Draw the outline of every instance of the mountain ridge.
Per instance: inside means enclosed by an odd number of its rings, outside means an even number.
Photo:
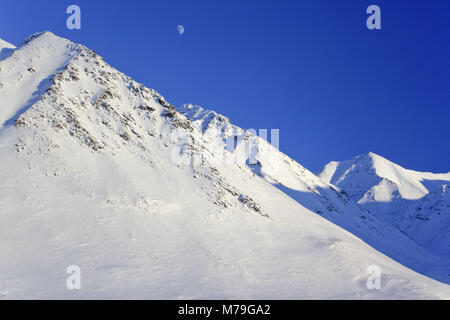
[[[384,158],[373,153],[366,155],[358,156],[350,160],[339,162],[333,161],[326,165],[319,175],[324,181],[334,184],[343,189],[353,199],[390,225],[397,227],[415,241],[447,257],[450,252],[450,199],[448,195],[448,186],[450,182],[450,173],[438,173],[422,172],[406,169]]]
[[[1,182],[0,187],[0,252],[6,262],[0,266],[0,297],[137,298],[389,298],[450,298],[448,286],[417,273],[421,273],[445,283],[444,266],[439,258],[427,252],[396,230],[392,230],[358,205],[349,202],[339,188],[326,183],[263,139],[230,123],[229,119],[215,113],[206,113],[192,121],[175,109],[164,97],[113,68],[94,52],[47,32],[29,38],[0,63],[0,123]],[[65,269],[72,264],[78,264],[85,274],[86,290],[71,293],[65,286]],[[377,264],[383,271],[383,291],[369,291],[366,286],[366,267]],[[226,139],[233,141],[237,142],[227,149]]]

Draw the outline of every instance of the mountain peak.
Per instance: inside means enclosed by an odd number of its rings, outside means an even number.
[[[318,176],[325,181],[336,185],[344,190],[354,197],[359,200],[372,188],[382,183],[387,183],[391,186],[396,185],[389,193],[399,191],[401,196],[406,199],[417,199],[422,197],[428,193],[428,190],[423,186],[421,182],[425,177],[433,179],[432,174],[427,174],[406,169],[398,165],[383,157],[372,152],[365,153],[349,160],[337,162],[333,161],[327,164]]]
[[[361,154],[355,157],[348,161],[352,161],[353,160],[354,162],[364,160],[368,160],[372,162],[379,161],[383,161],[392,163],[392,162],[385,158],[373,152],[369,151],[369,152]]]
[[[426,290],[428,282],[379,253],[375,249],[417,270],[428,270],[439,262],[401,233],[386,227],[335,187],[326,183],[281,152],[264,138],[231,124],[229,119],[213,111],[189,104],[178,109],[188,117],[182,116],[160,95],[110,66],[91,50],[48,32],[40,32],[29,37],[19,48],[10,51],[0,63],[0,167],[0,203],[5,204],[0,211],[0,255],[6,263],[0,269],[1,297],[14,298],[26,295],[33,298],[74,297],[61,284],[61,273],[72,260],[91,272],[89,287],[82,292],[83,298],[114,297],[140,298],[213,297],[248,297],[283,293],[282,298],[347,297],[386,297],[383,290],[366,291],[365,285],[367,264],[381,265],[394,289],[398,283],[418,288],[418,297],[440,296],[440,290]],[[362,172],[371,172],[372,161],[360,161],[357,167]],[[232,148],[225,150],[224,139],[232,142]],[[396,293],[404,297],[404,285]],[[435,277],[447,277],[447,270]],[[270,290],[261,292],[262,286]]]
[[[3,125],[12,124],[15,119],[31,107],[45,92],[52,82],[55,75],[64,70],[69,63],[79,54],[83,46],[77,45],[66,39],[59,37],[48,31],[44,31],[32,35],[16,48],[12,49],[4,49],[0,51],[0,62],[2,66],[2,71],[0,74],[0,98],[2,102],[2,107],[0,111],[0,127]]]
[[[197,105],[189,104],[185,104],[178,108],[177,109],[178,112],[186,116],[196,126],[203,132],[204,132],[209,128],[214,125],[218,129],[223,130],[227,127],[231,126],[229,118],[226,117],[212,110],[205,109]]]
[[[0,62],[9,57],[16,48],[15,46],[10,43],[0,39]]]
[[[34,42],[34,41],[39,39],[41,41],[46,43],[51,42],[60,41],[58,42],[72,43],[70,40],[60,37],[56,35],[49,31],[41,31],[43,32],[38,32],[33,34],[24,40],[18,47],[19,48],[23,47],[30,43]]]
[[[350,160],[340,161],[330,161],[318,175],[324,181],[343,187],[344,181],[348,183],[350,176],[367,182],[367,177],[374,182],[380,182],[380,179],[385,179],[398,185],[401,190],[405,191],[404,197],[409,199],[411,197],[416,198],[424,196],[428,191],[421,182],[425,180],[450,180],[450,173],[437,173],[421,172],[407,169],[379,155],[371,152],[356,156]],[[354,184],[358,184],[355,180]],[[408,193],[405,189],[409,189]]]
[[[343,190],[355,201],[384,221],[398,228],[417,242],[426,245],[432,250],[438,252],[449,252],[450,248],[442,243],[448,243],[448,226],[450,221],[447,215],[442,213],[448,213],[447,187],[450,181],[450,174],[437,174],[425,172],[419,172],[406,169],[373,152],[369,152],[346,161],[333,161],[327,164],[319,175],[322,180],[335,185]]]
[[[366,155],[368,157],[373,158],[371,159],[381,158],[386,159],[377,154],[373,152],[369,151]]]
[[[6,48],[7,49],[15,49],[16,47],[12,44],[0,38],[0,51]]]

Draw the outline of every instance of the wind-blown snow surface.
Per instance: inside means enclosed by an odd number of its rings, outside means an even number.
[[[339,189],[326,183],[281,153],[263,149],[264,142],[257,142],[260,151],[235,159],[236,150],[224,150],[220,142],[175,110],[163,97],[112,68],[92,51],[46,32],[32,36],[0,62],[0,165],[0,297],[8,299],[21,298],[269,298],[417,298],[450,299],[450,287],[411,270],[404,265],[443,281],[439,259],[396,230],[391,230],[358,206],[349,202]],[[70,291],[66,287],[66,267],[77,264],[81,269],[82,289]],[[367,266],[378,265],[382,271],[382,289],[367,290]],[[402,263],[396,262],[359,239],[355,234]],[[274,157],[281,159],[273,169]],[[248,161],[250,155],[260,162]],[[327,220],[335,221],[350,232]]]

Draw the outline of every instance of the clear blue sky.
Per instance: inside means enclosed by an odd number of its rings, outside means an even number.
[[[114,67],[161,93],[175,105],[191,102],[229,116],[233,123],[245,128],[280,128],[280,149],[311,170],[316,171],[330,160],[344,160],[370,150],[408,168],[424,171],[449,172],[450,166],[450,1],[445,0],[369,0],[297,0],[293,1],[275,0],[197,0],[125,1],[43,0],[39,1],[5,0],[1,2],[0,21],[0,37],[17,45],[32,33],[45,30],[84,44],[104,57]],[[78,4],[82,11],[82,28],[79,32],[66,29],[66,9],[69,4]],[[380,5],[382,14],[382,30],[369,31],[366,27],[366,8],[372,4]],[[185,27],[185,33],[179,36],[176,27],[180,24]]]

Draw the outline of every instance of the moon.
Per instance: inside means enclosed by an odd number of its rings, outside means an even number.
[[[185,30],[183,25],[178,25],[177,28],[177,30],[180,35],[184,34],[184,32]]]

